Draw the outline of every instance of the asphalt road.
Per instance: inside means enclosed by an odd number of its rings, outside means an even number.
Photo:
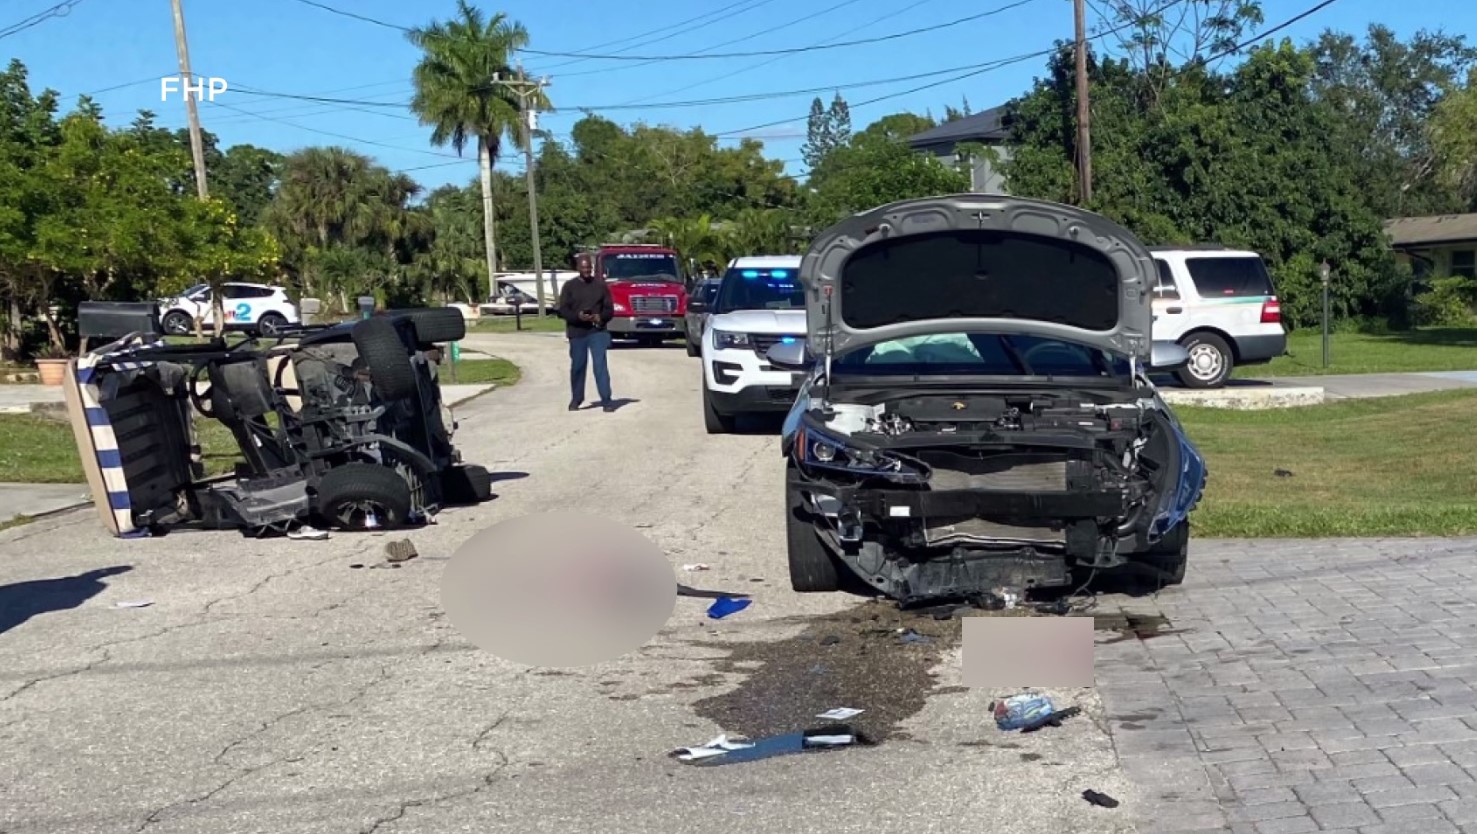
[[[90,508],[0,533],[0,832],[243,832],[629,831],[862,832],[1127,832],[1135,814],[1151,813],[1120,768],[1095,689],[1055,693],[1086,716],[1026,737],[1000,733],[986,708],[1001,692],[960,687],[956,623],[908,623],[934,640],[910,645],[895,639],[899,616],[886,605],[790,592],[783,559],[781,460],[773,429],[709,438],[700,426],[698,365],[678,348],[617,350],[611,357],[616,395],[634,400],[615,413],[567,412],[564,342],[555,335],[472,337],[467,345],[508,357],[525,368],[522,383],[461,406],[457,440],[467,458],[501,473],[495,500],[409,534],[422,555],[397,569],[375,568],[392,536],[342,534],[317,542],[259,542],[228,533],[175,533],[157,540],[109,539]],[[467,536],[500,520],[548,509],[586,509],[640,528],[678,564],[705,561],[713,570],[681,576],[692,585],[752,593],[753,606],[723,621],[705,620],[703,600],[680,599],[670,625],[639,653],[594,668],[546,671],[515,666],[471,647],[440,615],[438,582],[446,559]],[[725,732],[755,734],[802,729],[832,706],[866,709],[857,722],[878,745],[716,767],[682,765],[665,754]],[[1123,801],[1117,810],[1092,806],[1079,795],[1090,787]],[[545,617],[561,617],[561,601],[549,600]]]

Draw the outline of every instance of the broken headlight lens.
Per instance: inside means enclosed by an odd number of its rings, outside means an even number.
[[[748,334],[720,330],[714,331],[715,345],[717,349],[748,349],[752,347],[752,343]]]
[[[796,438],[796,452],[801,464],[848,471],[860,474],[875,474],[906,481],[921,479],[923,475],[897,457],[868,448],[863,448],[842,439],[806,426],[800,429]]]

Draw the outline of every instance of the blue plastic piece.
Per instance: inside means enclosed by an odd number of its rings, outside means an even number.
[[[707,611],[707,616],[712,619],[720,619],[743,610],[752,603],[752,599],[737,599],[730,597],[721,597],[713,602]]]

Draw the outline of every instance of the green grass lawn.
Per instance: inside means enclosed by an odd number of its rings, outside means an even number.
[[[0,481],[30,483],[85,483],[71,423],[27,415],[0,414],[0,477]],[[240,457],[236,441],[220,423],[201,419],[196,424],[207,470],[212,475],[230,472]]]
[[[520,378],[520,369],[510,361],[499,358],[466,358],[470,351],[464,351],[462,360],[455,363],[454,368],[449,361],[443,363],[438,371],[442,384],[495,384],[501,387],[515,384]]]
[[[1190,436],[1206,456],[1210,475],[1205,496],[1191,520],[1194,535],[1220,537],[1282,537],[1460,535],[1477,533],[1477,449],[1455,441],[1477,407],[1477,391],[1456,391],[1374,399],[1342,401],[1318,406],[1260,411],[1238,411],[1182,407],[1176,409]],[[1278,468],[1293,473],[1290,477],[1277,477]]]
[[[510,333],[517,332],[515,316],[485,316],[474,322],[469,322],[469,333]],[[522,327],[524,331],[535,332],[562,332],[565,325],[563,320],[551,314],[541,319],[537,314],[522,316]]]
[[[1330,336],[1330,366],[1326,369],[1322,367],[1322,334],[1318,329],[1295,331],[1289,335],[1287,356],[1281,357],[1266,365],[1236,369],[1234,376],[1238,378],[1400,372],[1456,371],[1477,370],[1477,328],[1427,328],[1385,334],[1335,333]]]

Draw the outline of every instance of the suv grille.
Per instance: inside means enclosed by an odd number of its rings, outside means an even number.
[[[674,313],[677,308],[677,296],[634,296],[631,300],[632,311],[638,313]]]
[[[751,334],[750,339],[755,351],[759,356],[763,357],[771,347],[779,343],[783,339],[788,337],[778,334]],[[791,336],[787,338],[802,338],[798,336]]]

